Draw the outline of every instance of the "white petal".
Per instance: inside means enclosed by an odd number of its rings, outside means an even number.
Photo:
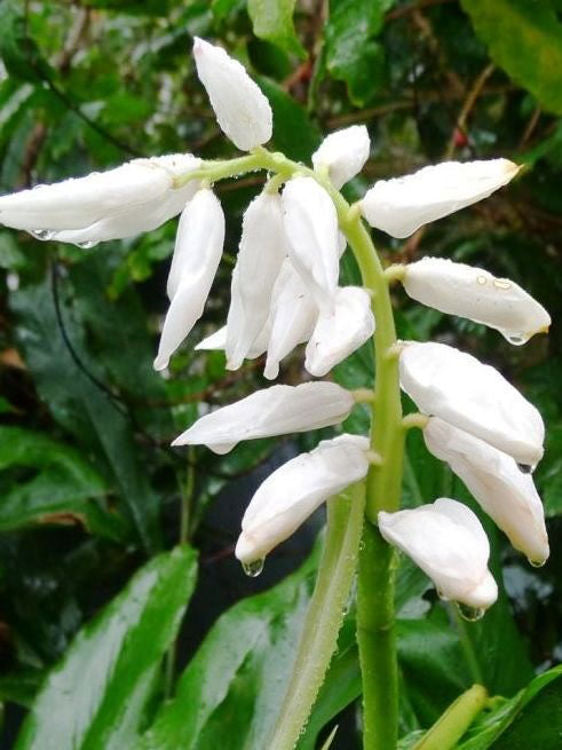
[[[544,426],[540,413],[494,368],[481,363],[475,357],[444,344],[434,343],[405,342],[400,355],[400,376],[402,389],[409,395],[423,413],[440,417],[450,423],[482,439],[513,457],[518,463],[534,467],[543,456]]]
[[[286,241],[284,231],[280,195],[263,193],[252,201],[244,215],[241,241],[236,265],[233,272],[231,290],[231,304],[228,316],[226,350],[228,369],[237,369],[249,353],[256,338],[267,322],[270,306],[273,287],[287,252]]]
[[[447,259],[426,257],[407,266],[402,282],[408,295],[417,301],[446,313],[465,317],[498,330],[511,344],[525,344],[536,332],[546,332],[552,320],[545,309],[518,285],[509,280],[496,278],[487,271]]]
[[[272,111],[267,99],[255,82],[251,79],[242,65],[231,57],[220,47],[214,46],[199,38],[195,38],[193,50],[198,76],[206,90],[221,129],[240,150],[247,151],[270,140],[272,133]]]
[[[210,189],[200,189],[185,208],[179,223],[173,260],[168,285],[168,289],[171,294],[171,303],[163,326],[158,353],[154,363],[155,369],[161,370],[167,367],[170,357],[187,336],[201,315],[220,261],[224,242],[225,224],[224,216],[220,203]]]
[[[336,424],[346,419],[354,405],[352,394],[336,384],[327,382],[312,382],[296,386],[278,385],[258,391],[239,401],[204,416],[172,442],[174,446],[189,444],[204,444],[218,453],[227,452],[240,441],[315,429]]]
[[[319,308],[329,312],[333,307],[333,300],[338,282],[340,249],[336,209],[329,195],[312,177],[297,177],[290,180],[286,185],[282,195],[285,228],[289,245],[289,255],[295,268],[302,277],[312,293]]]
[[[368,191],[361,202],[362,213],[371,225],[397,238],[403,238],[412,234],[424,224],[441,218],[481,200],[509,182],[519,172],[519,167],[505,158],[464,163],[454,162],[445,162],[435,166],[428,166],[411,175],[378,182]]]
[[[105,172],[95,172],[81,178],[71,179],[49,185],[39,185],[32,189],[0,197],[0,223],[10,227],[27,230],[39,238],[79,244],[94,244],[100,241],[129,237],[155,228],[180,212],[199,187],[198,180],[191,181],[181,188],[173,188],[174,177],[188,173],[198,167],[200,160],[188,154],[177,154],[147,159],[137,159]]]
[[[270,312],[270,334],[267,349],[267,359],[264,374],[267,379],[274,379],[279,374],[279,362],[293,350],[295,346],[308,340],[313,332],[318,314],[318,309],[305,283],[295,269],[290,260],[286,259],[282,265],[281,270],[273,288]]]
[[[197,344],[194,348],[196,351],[202,350],[207,351],[220,350],[224,350],[226,345],[226,335],[227,333],[226,326],[224,326],[208,336]]]
[[[544,516],[544,510],[530,474],[522,472],[512,457],[464,431],[457,428],[438,418],[430,418],[423,432],[426,445],[432,454],[448,463],[451,468],[462,480],[483,509],[508,536],[513,546],[525,554],[533,564],[543,564],[550,554]]]
[[[309,373],[317,377],[322,377],[337,364],[342,361],[372,336],[375,329],[375,323],[371,307],[370,295],[360,287],[339,287],[336,293],[334,313],[328,314],[320,314],[311,337],[306,348],[306,357],[305,366]]]
[[[223,326],[212,334],[201,341],[193,348],[196,350],[225,350],[226,345],[227,327]],[[247,359],[254,359],[262,355],[266,351],[270,330],[267,321],[265,326],[258,334],[246,356]]]
[[[367,129],[364,125],[355,125],[331,134],[327,136],[312,157],[312,162],[315,169],[327,168],[331,180],[334,186],[339,189],[360,172],[369,156],[370,150],[370,141]]]
[[[242,520],[242,532],[237,543],[235,555],[246,564],[262,559],[276,546],[287,538],[326,500],[342,491],[345,487],[366,477],[369,465],[366,455],[369,445],[367,438],[353,435],[342,435],[335,439],[321,442],[312,452],[302,454],[286,463],[270,475],[262,484],[254,495]]]
[[[439,498],[435,503],[393,513],[380,512],[378,516],[379,530],[384,538],[407,554],[434,582],[441,596],[479,609],[486,609],[497,599],[497,586],[487,567],[489,556],[489,543],[478,518],[463,504],[448,498]]]

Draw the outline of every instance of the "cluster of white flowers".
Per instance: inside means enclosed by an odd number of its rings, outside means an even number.
[[[198,344],[199,349],[225,349],[228,369],[238,369],[245,359],[267,354],[264,376],[273,380],[278,374],[280,361],[299,344],[307,342],[305,367],[312,376],[322,377],[372,336],[375,329],[370,293],[361,287],[339,287],[339,262],[346,245],[327,183],[338,189],[360,172],[369,155],[370,143],[365,126],[354,126],[327,136],[312,158],[314,170],[291,175],[280,193],[279,181],[270,182],[245,211],[237,263],[232,274],[231,301],[225,327]],[[204,165],[192,155],[173,155],[132,161],[118,168],[0,198],[0,221],[5,225],[30,231],[37,237],[87,246],[148,231],[181,212],[167,289],[170,301],[154,366],[161,371],[200,318],[222,255],[225,227],[223,211],[210,186],[198,175],[186,182],[185,176]],[[543,456],[544,427],[540,415],[495,369],[452,347],[437,343],[400,343],[400,384],[425,416],[423,431],[428,450],[448,463],[515,546],[537,565],[549,556],[543,509],[529,472]],[[252,574],[259,570],[264,557],[291,533],[325,500],[368,475],[370,453],[368,439],[344,433],[293,459],[273,473],[258,489],[245,513],[235,554]],[[412,557],[435,582],[441,596],[481,610],[489,606],[497,597],[497,587],[488,569],[489,544],[479,520],[465,505],[442,497],[431,505],[378,515],[381,534]],[[239,441],[339,425],[353,409],[354,395],[334,383],[318,381],[295,386],[275,385],[199,418],[173,445],[204,444],[219,454],[229,452]],[[517,345],[551,324],[546,310],[513,282],[495,278],[486,271],[439,258],[427,258],[395,270],[408,295],[423,304],[491,326]],[[397,237],[406,237],[421,226],[480,200],[509,182],[519,168],[505,159],[465,163],[447,162],[398,179],[376,182],[358,205],[370,225]],[[240,150],[255,151],[272,137],[272,112],[268,100],[239,63],[220,48],[198,39],[193,48],[199,78],[205,86],[221,129]]]

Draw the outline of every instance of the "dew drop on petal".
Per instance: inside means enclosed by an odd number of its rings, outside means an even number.
[[[35,238],[39,240],[46,241],[50,240],[54,236],[55,232],[51,230],[41,229],[35,229],[30,231],[30,234]]]
[[[523,333],[518,333],[500,331],[507,341],[513,345],[518,346],[524,345],[529,339],[529,336]]]
[[[94,247],[97,243],[96,241],[90,240],[89,241],[85,241],[79,242],[76,243],[77,246],[83,249],[88,249]]]
[[[472,622],[480,620],[485,614],[485,609],[483,608],[472,607],[463,603],[455,602],[460,615],[463,619]]]
[[[528,559],[529,564],[533,567],[535,568],[539,568],[544,566],[546,562],[546,560],[536,560]]]
[[[245,574],[250,577],[254,578],[260,575],[264,568],[265,558],[260,558],[250,562],[246,562],[242,563],[242,567]]]
[[[517,465],[519,469],[522,473],[529,474],[533,473],[533,467],[527,464],[523,464],[519,463]]]

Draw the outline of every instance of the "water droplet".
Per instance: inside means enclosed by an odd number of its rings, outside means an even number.
[[[525,344],[528,339],[524,334],[518,333],[520,334],[507,334],[507,340],[512,344],[518,346]]]
[[[505,279],[494,279],[493,282],[494,287],[501,290],[508,290],[512,287],[512,283],[509,281]]]
[[[35,238],[39,240],[46,241],[50,240],[54,236],[55,232],[51,230],[41,229],[35,229],[30,231],[30,234]]]
[[[472,607],[460,602],[456,602],[459,613],[462,618],[470,622],[478,621],[483,617],[485,613],[485,609],[483,608]]]
[[[528,559],[529,564],[533,567],[538,568],[545,566],[546,560],[536,560]]]
[[[448,601],[448,599],[440,589],[437,589],[437,595],[440,600],[444,601]]]
[[[85,241],[79,242],[76,243],[77,246],[83,249],[88,249],[94,247],[97,243],[96,241],[90,240],[89,241]]]
[[[532,473],[533,469],[533,467],[529,465],[525,464],[518,463],[517,465],[519,469],[522,473],[528,474]]]
[[[479,285],[486,285],[487,282],[486,277],[482,276],[478,276],[477,279],[477,281]]]
[[[254,578],[260,575],[263,570],[265,561],[264,557],[256,560],[250,562],[246,562],[242,563],[242,567],[246,575],[250,577]]]

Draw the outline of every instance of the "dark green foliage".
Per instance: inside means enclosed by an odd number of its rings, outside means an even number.
[[[272,147],[307,163],[325,133],[357,122],[368,126],[373,152],[362,174],[343,189],[352,202],[373,182],[442,160],[506,156],[528,167],[511,187],[402,243],[374,233],[385,265],[435,254],[478,265],[518,282],[550,309],[554,322],[551,333],[516,349],[483,327],[412,304],[398,287],[393,295],[400,338],[439,339],[463,348],[500,368],[540,409],[547,424],[547,451],[535,475],[549,519],[552,556],[545,569],[531,570],[477,509],[492,539],[494,573],[503,584],[500,600],[480,623],[464,623],[452,608],[438,601],[427,577],[401,556],[396,587],[400,662],[402,747],[410,747],[460,693],[479,680],[495,697],[458,745],[465,750],[559,748],[562,729],[560,671],[562,496],[562,242],[561,3],[554,0],[465,0],[449,2],[212,0],[85,0],[79,3],[26,3],[4,0],[0,4],[0,57],[6,73],[0,80],[0,180],[2,192],[111,167],[136,156],[191,151],[204,158],[228,158],[237,152],[220,134],[189,53],[195,34],[219,42],[247,66],[272,103],[275,119]],[[125,748],[263,750],[281,702],[317,566],[316,552],[303,564],[322,519],[272,554],[262,579],[247,582],[231,555],[245,503],[270,469],[318,441],[319,432],[292,440],[245,443],[221,458],[204,449],[171,450],[170,441],[206,408],[233,401],[267,385],[254,361],[235,374],[226,371],[223,353],[193,352],[193,344],[225,323],[243,209],[264,183],[261,174],[215,186],[228,218],[225,254],[203,317],[172,361],[169,379],[152,371],[175,221],[141,237],[88,250],[39,242],[20,232],[0,231],[0,266],[3,281],[0,340],[0,593],[0,699],[6,707],[3,746],[25,748]],[[361,688],[353,605],[350,601],[338,647],[298,750],[319,748],[337,723],[333,750],[359,748],[356,716]],[[408,436],[403,505],[414,506],[448,495],[472,503],[467,491],[440,462],[429,456],[418,432]],[[370,387],[374,372],[369,343],[334,370],[333,378],[349,388]],[[184,536],[200,553],[201,584],[181,629],[180,623],[195,584],[196,552],[178,541],[181,515]],[[282,363],[281,382],[297,383],[303,375],[301,350]],[[368,411],[359,406],[344,425],[354,433],[368,430]],[[342,262],[342,283],[361,283],[349,251]],[[165,654],[179,633],[176,666],[163,673]]]

